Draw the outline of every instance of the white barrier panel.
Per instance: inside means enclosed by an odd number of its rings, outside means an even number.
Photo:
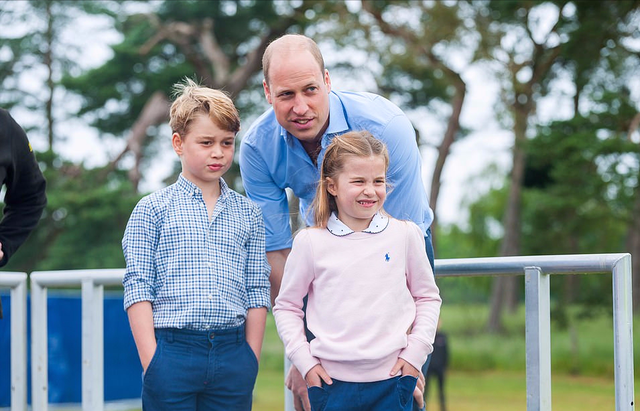
[[[34,272],[30,275],[31,287],[32,344],[31,348],[32,392],[32,407],[34,411],[46,411],[48,407],[48,370],[47,323],[47,287],[74,287],[81,286],[82,304],[82,411],[104,411],[104,338],[103,293],[104,285],[121,285],[125,269],[104,269],[102,270],[83,270]]]

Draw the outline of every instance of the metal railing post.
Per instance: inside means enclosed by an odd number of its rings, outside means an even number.
[[[48,345],[47,340],[48,336],[47,323],[47,289],[38,283],[37,279],[31,276],[31,351],[32,409],[35,411],[46,411],[48,408]]]
[[[551,411],[551,367],[550,344],[550,278],[537,267],[525,267],[525,301],[526,313],[525,317],[526,329],[526,371],[527,411]]]
[[[615,385],[615,411],[625,411],[634,410],[634,390],[633,347],[633,323],[632,300],[632,280],[631,255],[626,255],[618,260],[614,265],[612,271],[613,311],[614,343]]]
[[[81,330],[82,336],[82,411],[104,411],[104,406],[104,326],[104,294],[102,285],[96,285],[90,277],[82,279],[82,326]]]
[[[26,362],[27,332],[26,328],[27,310],[27,305],[26,301],[27,293],[27,274],[22,272],[2,272],[0,275],[0,288],[4,288],[8,287],[10,290],[10,372],[11,396],[10,403],[12,411],[27,411],[27,381]]]
[[[27,411],[27,406],[26,361],[27,331],[26,326],[27,322],[26,283],[27,275],[22,273],[22,279],[11,291],[11,360],[11,409],[17,411]]]

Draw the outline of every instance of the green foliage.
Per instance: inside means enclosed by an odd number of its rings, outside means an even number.
[[[107,175],[103,169],[87,169],[80,165],[60,161],[54,158],[50,161],[58,167],[44,170],[47,181],[48,204],[38,227],[9,263],[6,269],[18,271],[80,269],[85,268],[120,268],[125,266],[121,247],[121,239],[131,211],[141,196],[134,190],[123,172],[113,173]],[[44,161],[47,154],[43,153],[37,157]]]

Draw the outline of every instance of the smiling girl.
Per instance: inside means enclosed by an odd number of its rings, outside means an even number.
[[[389,160],[386,146],[365,130],[335,137],[327,149],[322,161],[321,174],[313,207],[315,226],[301,231],[295,238],[291,252],[285,266],[282,285],[273,311],[280,336],[285,345],[285,352],[307,381],[310,402],[314,411],[326,411],[351,409],[376,411],[411,410],[413,393],[421,367],[432,350],[441,302],[430,264],[425,253],[424,235],[414,222],[397,220],[385,213],[383,207],[387,192],[386,174]],[[315,337],[310,343],[305,336],[303,302],[304,296],[308,296],[306,315],[308,329]]]

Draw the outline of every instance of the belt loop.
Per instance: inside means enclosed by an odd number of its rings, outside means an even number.
[[[167,329],[166,334],[166,338],[169,343],[173,343],[174,341],[174,334],[173,330],[169,329]]]

